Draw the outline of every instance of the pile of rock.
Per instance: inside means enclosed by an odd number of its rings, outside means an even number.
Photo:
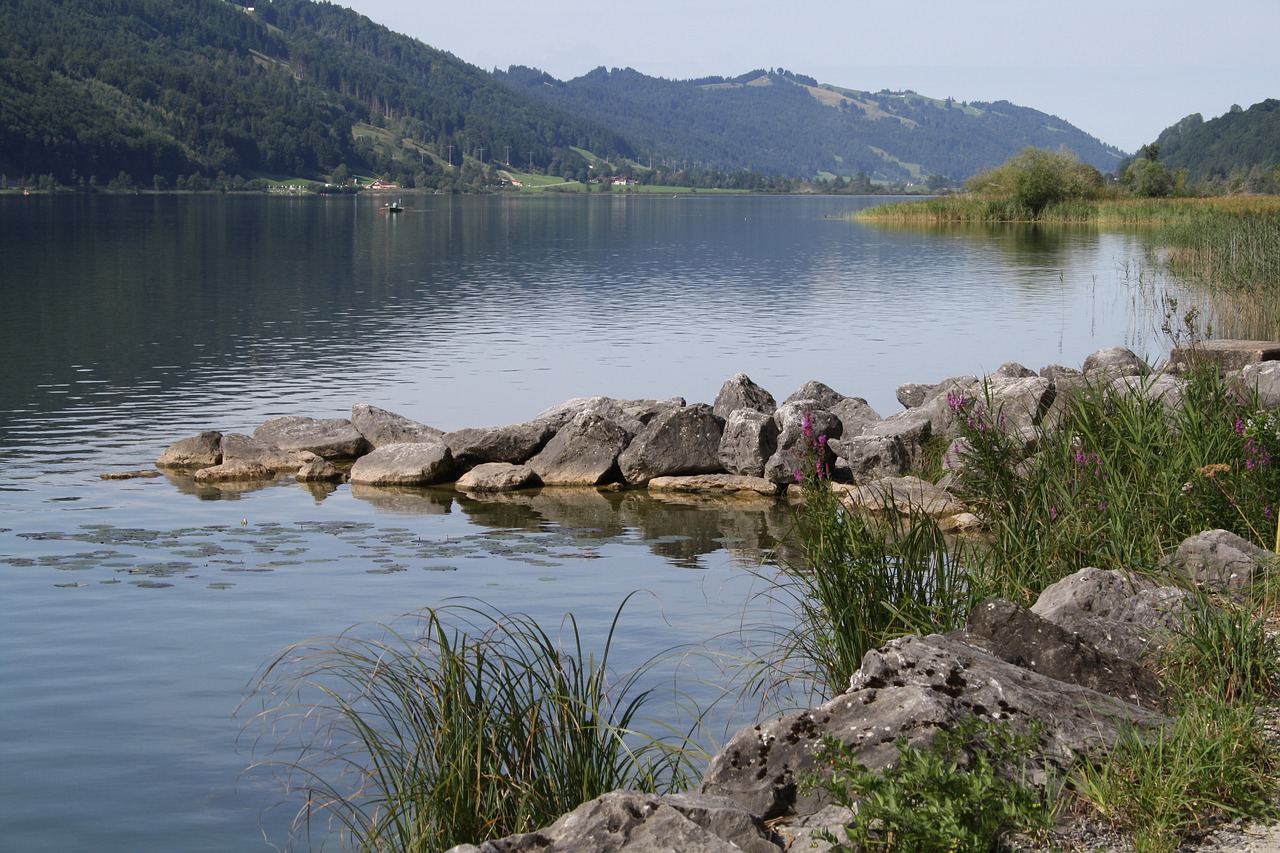
[[[837,480],[855,486],[877,483],[876,489],[848,489],[849,500],[874,501],[891,488],[895,503],[954,520],[954,527],[973,522],[942,490],[903,476],[918,465],[929,442],[954,442],[957,432],[956,397],[976,398],[1000,414],[1005,429],[1031,438],[1078,383],[1104,381],[1135,387],[1174,404],[1180,397],[1181,379],[1171,371],[1156,374],[1129,349],[1113,348],[1091,354],[1080,370],[1051,364],[1037,373],[1011,361],[986,377],[960,376],[929,384],[906,384],[897,390],[904,410],[883,418],[863,398],[846,396],[817,381],[807,382],[781,403],[743,373],[723,384],[712,406],[682,399],[625,401],[604,397],[575,398],[545,411],[526,423],[445,432],[371,405],[355,404],[350,419],[274,418],[258,426],[251,435],[207,431],[173,444],[156,461],[160,468],[191,469],[199,482],[244,481],[291,475],[302,481],[344,481],[370,486],[424,486],[454,484],[459,491],[474,493],[552,486],[613,486],[671,490],[781,494],[815,451],[814,436],[822,436],[821,462]],[[1215,342],[1215,349],[1199,359],[1214,358],[1272,405],[1280,405],[1280,360],[1280,346],[1246,342]],[[1187,355],[1175,353],[1170,369],[1194,362]]]
[[[1149,645],[1163,643],[1177,628],[1186,598],[1183,589],[1100,569],[1084,569],[1045,590],[1030,610],[1000,599],[987,602],[974,610],[965,629],[939,635],[905,637],[867,654],[846,692],[821,706],[740,730],[712,760],[698,792],[668,796],[617,790],[591,801],[536,832],[452,848],[451,853],[571,853],[685,851],[732,851],[831,850],[824,832],[837,834],[854,815],[831,802],[822,788],[802,795],[799,781],[820,768],[814,752],[825,734],[852,745],[857,759],[871,769],[890,767],[899,757],[894,741],[902,736],[919,748],[967,716],[1003,721],[1024,734],[1039,726],[1049,770],[1068,768],[1079,756],[1097,756],[1112,747],[1121,723],[1154,724],[1164,723],[1162,687],[1143,655]],[[1171,564],[1195,579],[1227,578],[1245,584],[1270,553],[1225,531],[1212,531],[1184,542]]]

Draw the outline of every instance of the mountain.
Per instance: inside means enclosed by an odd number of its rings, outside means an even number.
[[[1273,184],[1277,179],[1276,171],[1280,166],[1280,100],[1268,99],[1247,109],[1237,106],[1222,116],[1205,121],[1200,114],[1190,115],[1160,133],[1154,144],[1160,160],[1170,169],[1187,169],[1190,179],[1197,182],[1224,183],[1232,179],[1253,181],[1270,177]]]
[[[150,186],[155,176],[171,185],[182,175],[255,174],[320,177],[342,166],[402,175],[443,176],[442,164],[462,165],[472,155],[518,152],[521,159],[546,168],[572,157],[574,147],[623,158],[635,153],[620,134],[517,93],[454,56],[392,32],[341,6],[304,0],[275,0],[257,10],[218,0],[5,0],[0,10],[0,175],[50,174],[63,183],[112,179],[122,172]]]
[[[494,75],[512,87],[582,117],[617,129],[631,140],[644,164],[650,161],[693,161],[726,170],[745,169],[785,175],[810,176],[825,173],[850,176],[860,173],[886,180],[920,179],[931,174],[961,180],[1000,163],[1027,146],[1069,149],[1085,162],[1110,173],[1124,154],[1056,117],[1005,101],[964,103],[928,97],[909,91],[873,93],[818,83],[815,79],[783,70],[758,70],[733,78],[715,77],[682,81],[650,77],[631,69],[599,69],[564,83],[536,69],[516,66]]]

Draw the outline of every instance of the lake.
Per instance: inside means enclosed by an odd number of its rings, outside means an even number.
[[[243,432],[278,414],[345,417],[354,403],[371,403],[445,430],[522,421],[572,396],[712,400],[723,381],[742,371],[782,400],[809,378],[867,400],[884,416],[898,410],[897,385],[993,371],[1005,361],[1078,366],[1092,350],[1125,344],[1152,361],[1161,355],[1159,296],[1135,235],[1086,229],[896,229],[856,224],[846,215],[875,201],[850,197],[404,196],[408,211],[389,217],[374,197],[0,196],[0,352],[5,366],[0,390],[0,684],[0,836],[12,851],[254,851],[284,846],[294,801],[268,773],[241,774],[252,757],[235,710],[261,667],[285,646],[469,596],[556,625],[570,611],[598,638],[628,592],[644,590],[624,611],[620,654],[633,664],[664,648],[739,635],[739,627],[786,623],[756,596],[791,516],[771,503],[711,502],[557,490],[480,502],[443,490],[305,488],[293,483],[220,489],[196,487],[188,478],[102,480],[99,474],[149,468],[167,444],[206,428]]]

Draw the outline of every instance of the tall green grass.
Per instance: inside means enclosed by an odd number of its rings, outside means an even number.
[[[502,613],[483,607],[455,606],[422,611],[375,639],[353,633],[312,640],[286,650],[267,666],[250,697],[264,706],[248,726],[258,732],[255,752],[266,754],[260,763],[282,769],[293,789],[305,795],[294,824],[298,835],[317,825],[336,828],[362,851],[434,851],[538,828],[596,796],[621,787],[661,792],[684,789],[691,783],[705,754],[690,745],[690,738],[667,727],[665,737],[639,732],[642,714],[656,702],[670,703],[673,698],[642,687],[646,666],[616,678],[609,668],[610,653],[622,608],[616,614],[599,659],[585,648],[575,619],[567,617],[562,638],[551,635],[528,615]]]

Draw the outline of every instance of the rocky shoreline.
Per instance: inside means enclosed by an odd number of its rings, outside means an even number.
[[[522,424],[445,432],[369,405],[357,404],[350,419],[275,418],[248,435],[207,431],[169,446],[156,463],[160,468],[191,470],[199,483],[290,477],[372,486],[442,486],[472,495],[561,486],[736,493],[786,498],[813,447],[811,435],[825,436],[823,464],[847,502],[931,514],[952,530],[981,525],[945,488],[909,476],[932,445],[956,465],[963,456],[951,399],[964,394],[1001,414],[1001,428],[1030,440],[1038,427],[1052,424],[1061,401],[1081,382],[1112,382],[1177,406],[1187,365],[1207,360],[1270,408],[1280,408],[1280,343],[1231,340],[1178,351],[1156,372],[1126,348],[1101,349],[1077,369],[1054,364],[1035,372],[1011,362],[986,377],[963,376],[897,389],[903,411],[882,418],[861,398],[844,396],[818,381],[808,382],[781,403],[741,373],[726,382],[712,405],[674,400],[621,401],[602,397],[572,399]],[[517,851],[732,851],[831,850],[822,832],[840,829],[851,816],[818,793],[801,793],[799,780],[817,767],[813,752],[823,734],[834,734],[854,747],[857,759],[874,770],[893,763],[899,735],[921,747],[966,716],[1005,721],[1019,729],[1043,725],[1044,751],[1059,768],[1110,747],[1122,722],[1156,725],[1164,721],[1162,685],[1140,661],[1143,649],[1176,631],[1185,596],[1181,588],[1114,572],[1087,568],[1044,590],[1031,608],[995,599],[975,608],[965,628],[942,635],[904,637],[866,655],[848,690],[824,705],[742,730],[712,759],[698,791],[672,796],[620,791],[598,797],[537,832],[453,848],[452,853],[513,853]],[[1202,585],[1230,588],[1247,583],[1274,555],[1226,531],[1209,531],[1186,540],[1169,561],[1169,570]],[[1123,850],[1102,831],[1079,822],[1060,829],[1055,849]],[[1200,849],[1280,851],[1227,826]]]

